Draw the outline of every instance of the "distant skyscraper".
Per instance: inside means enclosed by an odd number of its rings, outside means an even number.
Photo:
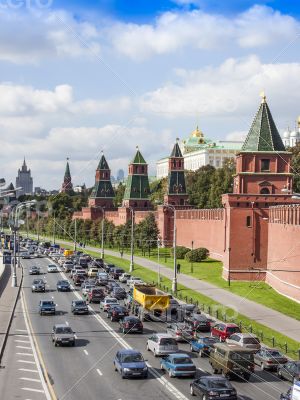
[[[117,181],[124,181],[124,171],[123,169],[119,169],[117,173]]]
[[[16,187],[20,187],[23,189],[18,190],[17,194],[17,198],[18,197],[25,194],[29,194],[29,195],[33,194],[33,180],[31,176],[31,170],[27,168],[26,162],[24,157],[23,165],[22,165],[21,169],[18,170],[18,175],[16,179]]]
[[[64,180],[61,188],[61,192],[68,193],[68,194],[73,193],[73,187],[70,170],[68,159],[69,160],[67,157],[67,162],[64,176]]]

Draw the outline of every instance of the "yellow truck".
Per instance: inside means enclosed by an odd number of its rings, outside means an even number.
[[[69,250],[68,249],[64,250],[64,257],[68,257],[73,255],[74,251],[73,250]]]
[[[155,285],[135,285],[133,291],[133,303],[132,301],[133,312],[142,320],[149,320],[158,321],[165,320],[169,306],[170,302],[170,296],[155,287]]]

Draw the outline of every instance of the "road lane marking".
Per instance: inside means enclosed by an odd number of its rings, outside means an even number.
[[[15,354],[20,355],[24,356],[22,355],[29,356],[33,357],[33,354],[28,353],[24,353],[18,352]]]
[[[30,344],[30,342],[29,341],[21,340],[15,340],[16,343],[23,343]]]
[[[23,372],[38,373],[38,371],[36,370],[23,368],[19,368],[18,370]]]
[[[83,350],[86,355],[88,355],[87,349],[86,351],[85,349]]]
[[[24,329],[15,329],[16,331],[23,332],[28,332]]]
[[[17,345],[16,348],[24,349],[31,350],[32,350],[31,347],[21,346],[22,345]]]
[[[96,370],[99,375],[102,376],[103,376],[102,372],[98,369]]]
[[[15,334],[16,337],[24,337],[28,338],[28,333],[27,335],[23,334]]]
[[[25,377],[22,377],[18,379],[29,381],[35,382],[39,382],[40,384],[41,380],[39,379],[29,378]]]
[[[42,390],[31,388],[24,387],[20,389],[22,389],[22,390],[35,392],[40,393],[44,393],[44,391]]]
[[[67,324],[65,325],[69,325],[69,322],[68,321],[64,322]]]
[[[35,364],[35,362],[34,361],[22,360],[17,360],[18,362],[30,364]]]

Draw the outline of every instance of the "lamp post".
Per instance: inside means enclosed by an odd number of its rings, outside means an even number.
[[[160,250],[161,242],[160,238],[158,238],[157,243],[157,248],[158,254],[157,252],[158,262],[158,275],[157,279],[158,285],[159,285],[161,281],[160,270]]]
[[[54,218],[53,219],[53,244],[55,244],[56,228],[56,213],[57,212],[53,211]]]
[[[177,292],[177,269],[176,250],[176,241],[177,237],[176,232],[176,208],[172,205],[168,204],[164,204],[164,207],[168,208],[172,210],[174,215],[173,228],[173,242],[174,262],[174,269],[173,274],[174,272],[172,283],[172,292],[175,293]]]
[[[191,273],[195,272],[193,270],[193,257],[191,257]],[[191,249],[193,253],[194,244],[194,241],[192,239],[191,244]]]
[[[78,250],[77,249],[77,220],[75,217],[74,224],[74,251]]]
[[[129,207],[129,208],[131,215],[131,250],[130,265],[129,272],[133,272],[134,268],[134,209],[131,207]]]
[[[96,206],[92,208],[99,209],[100,209],[102,213],[101,230],[101,251],[100,255],[103,260],[104,258],[104,230],[105,212],[105,207],[101,206]]]

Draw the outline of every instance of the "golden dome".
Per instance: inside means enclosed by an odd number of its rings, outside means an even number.
[[[196,137],[203,138],[204,136],[203,132],[200,130],[199,131],[198,125],[196,128],[191,134],[192,137]]]

